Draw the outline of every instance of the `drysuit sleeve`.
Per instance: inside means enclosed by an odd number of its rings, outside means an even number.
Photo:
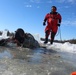
[[[43,22],[44,27],[46,24],[46,22],[49,16],[49,14],[47,14],[44,19]]]
[[[62,18],[60,14],[58,12],[58,24],[56,25],[60,26],[61,24]]]
[[[44,21],[45,22],[46,22],[49,16],[49,13],[45,16]]]
[[[59,25],[61,23],[62,19],[61,15],[59,13],[58,15]]]

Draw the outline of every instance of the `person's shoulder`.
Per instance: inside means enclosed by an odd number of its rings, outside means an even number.
[[[62,18],[61,14],[58,12],[57,11],[57,16],[60,18]]]
[[[57,16],[61,16],[62,15],[58,12],[57,11]]]
[[[45,15],[49,15],[49,13],[48,13]]]
[[[45,14],[48,16],[51,14],[49,13]]]
[[[59,15],[61,14],[59,12],[55,12]]]

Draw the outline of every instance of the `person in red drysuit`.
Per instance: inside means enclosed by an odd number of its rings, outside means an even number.
[[[57,12],[56,13],[57,9],[55,6],[52,6],[51,8],[51,12],[46,15],[43,22],[44,27],[46,25],[46,21],[47,21],[47,25],[45,29],[45,40],[44,44],[48,43],[48,38],[50,34],[51,31],[51,38],[50,36],[51,40],[50,38],[50,43],[53,44],[54,39],[58,29],[58,26],[60,26],[62,18],[60,14]]]

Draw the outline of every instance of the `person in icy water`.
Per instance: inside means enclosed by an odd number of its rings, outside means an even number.
[[[23,44],[25,37],[25,33],[23,29],[19,28],[15,31],[14,43],[15,42],[16,42],[18,46],[22,46],[20,45]]]
[[[57,12],[56,13],[57,9],[56,6],[52,6],[51,8],[51,12],[47,14],[46,15],[43,22],[44,27],[46,25],[46,21],[47,21],[47,25],[45,29],[45,40],[44,44],[48,43],[48,38],[50,34],[51,31],[50,44],[53,44],[54,39],[58,29],[58,26],[60,26],[62,18],[60,14]]]

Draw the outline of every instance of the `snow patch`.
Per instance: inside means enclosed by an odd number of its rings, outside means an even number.
[[[66,43],[55,43],[52,45],[47,45],[47,49],[52,49],[60,51],[68,52],[72,53],[76,53],[76,44],[72,44],[68,42],[64,42]]]

